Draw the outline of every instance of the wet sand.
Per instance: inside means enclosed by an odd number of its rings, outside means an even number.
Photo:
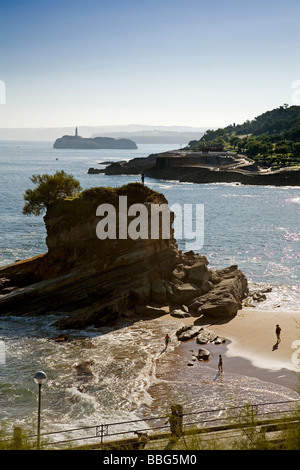
[[[185,324],[204,325],[218,335],[226,338],[225,344],[219,345],[210,344],[202,346],[211,351],[210,366],[218,370],[218,357],[220,353],[223,357],[224,373],[228,372],[253,377],[289,388],[295,391],[299,391],[300,382],[299,378],[300,370],[300,311],[294,312],[277,310],[267,311],[247,308],[239,311],[234,318],[218,321],[216,319],[188,317],[178,321]],[[179,343],[178,348],[179,355],[185,357],[187,363],[191,357],[191,349],[201,348],[194,339],[184,343]],[[281,340],[278,345],[275,331],[277,323],[281,328]],[[168,314],[162,318],[175,320]],[[158,371],[160,369],[158,360]]]

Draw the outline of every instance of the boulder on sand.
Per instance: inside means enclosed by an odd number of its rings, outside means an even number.
[[[191,311],[200,314],[216,317],[220,317],[224,318],[234,316],[241,307],[242,299],[247,295],[247,280],[244,274],[234,266],[232,266],[223,270],[216,271],[214,281],[215,283],[214,288],[205,294],[193,300],[188,306]]]
[[[191,339],[196,337],[199,333],[201,331],[202,327],[193,325],[194,326],[184,326],[177,331],[176,334],[177,337],[179,341],[187,341]]]
[[[209,359],[210,357],[210,353],[207,349],[203,348],[200,348],[198,352],[198,353],[197,357],[199,361],[205,361]]]
[[[184,310],[178,309],[173,310],[170,314],[170,315],[174,317],[181,318],[191,317],[190,313],[189,313]]]
[[[206,344],[209,342],[213,342],[217,337],[217,335],[215,333],[204,328],[198,333],[196,341],[199,344]]]

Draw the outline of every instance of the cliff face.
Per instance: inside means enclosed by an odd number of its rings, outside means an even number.
[[[38,257],[1,268],[0,273],[0,314],[31,315],[38,315],[54,312],[65,313],[70,315],[56,324],[60,328],[82,328],[88,325],[100,326],[110,324],[123,315],[131,313],[143,317],[149,304],[159,308],[153,310],[162,313],[159,307],[166,306],[172,308],[190,305],[191,311],[200,314],[231,316],[236,313],[247,290],[247,282],[244,275],[234,266],[219,272],[209,270],[206,258],[192,252],[183,253],[178,250],[171,228],[169,239],[163,239],[160,231],[157,238],[133,239],[129,237],[106,239],[99,239],[97,235],[97,226],[102,218],[96,215],[97,207],[103,204],[109,204],[116,209],[116,235],[120,234],[120,216],[125,215],[120,208],[120,197],[127,196],[127,208],[134,204],[143,204],[147,211],[147,220],[150,229],[152,221],[151,210],[153,205],[168,204],[163,196],[138,183],[134,183],[121,188],[96,188],[83,192],[79,198],[60,201],[49,209],[44,219],[47,230],[47,253]],[[136,219],[128,216],[126,228]],[[172,223],[172,214],[170,214],[170,226]]]

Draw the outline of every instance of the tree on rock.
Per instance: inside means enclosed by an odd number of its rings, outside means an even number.
[[[42,175],[33,175],[30,179],[37,187],[34,189],[29,189],[25,190],[24,199],[26,202],[23,208],[23,214],[27,215],[32,214],[38,216],[45,210],[46,210],[54,203],[60,199],[67,197],[73,197],[81,191],[80,183],[71,175],[66,174],[64,171],[58,171],[53,175],[46,174]]]

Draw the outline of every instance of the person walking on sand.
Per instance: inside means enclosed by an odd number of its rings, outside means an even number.
[[[281,333],[281,329],[279,325],[277,323],[276,328],[277,343],[278,345],[281,341],[280,335]]]
[[[165,339],[165,347],[167,348],[169,343],[171,342],[171,339],[168,334],[166,334]]]
[[[223,356],[219,355],[219,359],[218,368],[219,373],[223,373],[223,364],[222,357]]]

